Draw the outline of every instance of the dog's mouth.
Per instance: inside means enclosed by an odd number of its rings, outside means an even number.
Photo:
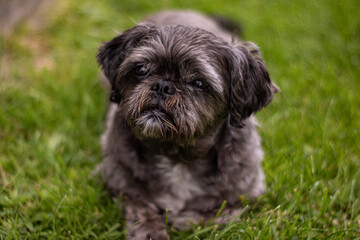
[[[168,114],[161,109],[155,107],[153,108],[148,108],[142,112],[141,117],[144,117],[152,119],[157,119],[157,121],[161,122],[166,120],[166,122],[169,122],[171,118],[170,118]]]
[[[155,115],[156,116],[163,115],[169,117],[167,118],[171,118],[170,114],[169,109],[168,109],[160,103],[153,103],[151,104],[145,105],[141,111],[141,114],[151,113]]]
[[[175,124],[171,115],[168,110],[164,108],[159,105],[151,105],[144,108],[141,114],[143,116],[145,115],[151,118],[157,119],[158,121],[166,123],[167,125],[171,124],[171,125],[175,126]]]
[[[162,109],[159,105],[151,105],[144,107],[144,108],[141,113],[143,114],[144,113],[154,113],[155,115],[160,114],[166,114],[166,110]]]
[[[165,139],[178,134],[178,129],[177,131],[176,125],[171,114],[165,107],[160,104],[148,104],[141,109],[139,117],[135,121],[135,125],[138,129],[139,132],[142,136],[156,138]]]

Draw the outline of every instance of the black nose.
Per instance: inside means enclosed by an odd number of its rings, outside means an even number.
[[[173,84],[171,82],[162,80],[160,80],[156,82],[151,86],[151,90],[162,96],[164,96],[173,95],[175,91]]]

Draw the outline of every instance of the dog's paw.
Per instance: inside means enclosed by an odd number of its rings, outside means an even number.
[[[156,240],[170,240],[170,238],[167,234],[166,231],[159,231],[155,232],[149,233],[147,237],[149,238],[147,239]]]
[[[170,240],[170,238],[167,234],[165,230],[154,230],[150,229],[147,227],[143,227],[139,228],[135,227],[133,228],[128,230],[127,233],[127,239],[130,240]]]

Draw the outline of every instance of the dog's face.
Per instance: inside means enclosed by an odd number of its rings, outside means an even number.
[[[255,45],[244,43],[238,46],[233,46],[212,34],[200,29],[181,26],[172,26],[158,27],[150,25],[138,25],[111,40],[99,48],[98,61],[112,86],[111,100],[120,104],[128,124],[139,138],[148,138],[175,142],[180,145],[191,145],[195,139],[217,126],[231,114],[231,124],[237,127],[241,126],[243,120],[269,103],[277,89],[271,82],[266,68]]]

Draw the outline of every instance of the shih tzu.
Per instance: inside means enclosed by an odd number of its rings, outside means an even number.
[[[227,24],[217,18],[207,17],[191,11],[166,11],[151,16],[141,23],[106,42],[99,49],[97,59],[110,86],[110,105],[108,109],[106,130],[102,136],[103,161],[98,167],[107,187],[113,195],[122,197],[128,229],[127,234],[128,239],[167,239],[165,223],[165,214],[169,225],[179,228],[185,227],[190,222],[206,221],[213,217],[223,202],[227,202],[223,216],[217,220],[223,222],[230,217],[236,216],[240,211],[239,197],[243,195],[252,198],[264,193],[264,174],[261,168],[263,156],[260,138],[257,133],[256,121],[252,114],[269,104],[278,88],[271,80],[258,48],[255,44],[243,41],[233,36]]]

